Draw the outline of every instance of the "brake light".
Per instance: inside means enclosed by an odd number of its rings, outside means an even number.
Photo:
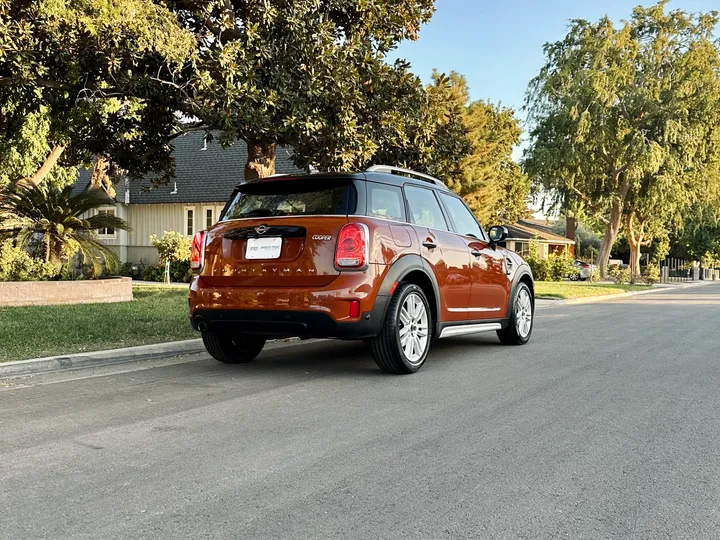
[[[191,244],[190,267],[193,272],[200,273],[204,265],[206,231],[201,231],[196,233]]]
[[[348,223],[339,232],[335,255],[335,263],[336,267],[344,269],[359,269],[363,268],[367,265],[368,251],[368,229],[364,224],[354,223]]]

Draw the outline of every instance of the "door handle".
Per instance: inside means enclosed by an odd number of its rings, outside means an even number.
[[[433,249],[437,247],[437,245],[433,242],[429,240],[427,240],[422,243],[422,245],[425,247],[429,249]]]
[[[471,253],[473,256],[478,257],[482,255],[482,251],[474,250],[472,250]]]

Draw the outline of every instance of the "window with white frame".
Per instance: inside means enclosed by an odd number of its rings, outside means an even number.
[[[98,230],[98,235],[102,237],[109,238],[115,238],[116,233],[116,229],[113,227],[104,227],[99,229]],[[116,209],[112,207],[106,207],[98,210],[98,215],[116,216]]]
[[[193,236],[195,232],[195,215],[194,211],[195,211],[194,207],[185,207],[185,234],[188,236]]]
[[[209,229],[211,227],[215,224],[215,212],[214,207],[203,207],[204,227],[205,229]]]
[[[520,242],[516,241],[515,244],[515,252],[519,254],[519,255],[523,257],[527,257],[529,254],[529,242]]]

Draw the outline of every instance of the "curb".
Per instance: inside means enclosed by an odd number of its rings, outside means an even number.
[[[674,291],[706,285],[714,282],[711,281],[697,281],[686,285],[672,286],[667,287],[663,286],[659,287],[654,287],[648,290],[642,291],[632,291],[608,295],[593,296],[567,299],[544,299],[538,298],[537,301],[549,302],[546,304],[538,306],[540,309],[544,308],[594,303],[623,298],[628,298],[640,295],[651,294],[667,291]]]
[[[167,358],[181,355],[198,353],[206,351],[200,338],[191,340],[163,343],[99,351],[0,363],[0,379],[54,372],[127,363],[144,360]]]

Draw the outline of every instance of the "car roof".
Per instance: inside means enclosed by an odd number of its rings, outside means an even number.
[[[253,184],[302,179],[332,180],[334,179],[345,180],[372,181],[401,187],[406,184],[411,184],[421,187],[434,189],[444,192],[451,193],[449,189],[442,184],[437,184],[430,181],[408,176],[383,172],[352,172],[350,173],[319,173],[299,175],[286,174],[280,175],[274,175],[264,178],[241,183],[238,187],[251,183]]]

